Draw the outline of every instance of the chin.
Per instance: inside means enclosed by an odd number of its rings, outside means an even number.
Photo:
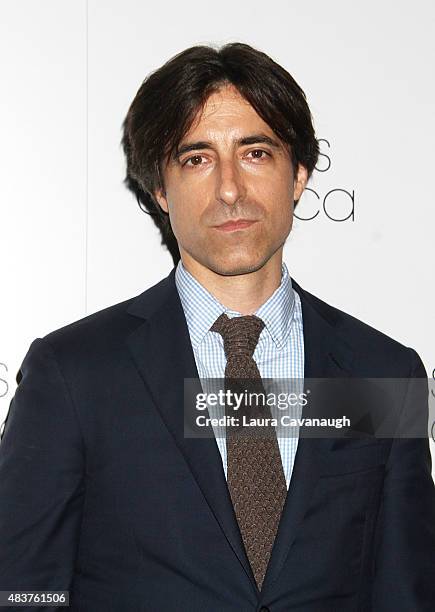
[[[241,257],[230,257],[226,259],[224,258],[210,262],[209,266],[215,273],[226,276],[232,276],[246,274],[254,272],[261,268],[265,264],[268,259],[268,257],[251,256]]]

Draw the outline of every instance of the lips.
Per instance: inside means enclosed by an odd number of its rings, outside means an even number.
[[[229,221],[223,224],[216,227],[216,229],[223,231],[230,231],[241,230],[246,228],[250,226],[256,222],[255,220],[247,220],[241,219],[239,220]]]

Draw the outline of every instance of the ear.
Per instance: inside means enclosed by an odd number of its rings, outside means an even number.
[[[168,213],[169,211],[168,203],[167,201],[165,192],[161,189],[159,189],[154,192],[154,197],[158,204],[162,209],[164,212]]]
[[[298,163],[298,170],[294,180],[294,199],[295,201],[299,200],[303,192],[308,181],[308,172],[306,168],[302,165]]]

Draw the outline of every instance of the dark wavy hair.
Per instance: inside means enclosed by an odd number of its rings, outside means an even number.
[[[177,54],[144,80],[135,97],[122,124],[122,144],[127,164],[124,184],[134,194],[141,209],[151,216],[161,233],[161,243],[167,247],[176,265],[180,257],[177,242],[172,230],[168,214],[159,206],[154,196],[155,190],[164,189],[162,167],[165,160],[170,158],[191,126],[197,114],[204,106],[209,96],[225,85],[232,84],[287,146],[295,173],[300,163],[306,168],[310,177],[317,162],[319,149],[312,122],[312,117],[303,91],[290,74],[266,54],[244,43],[237,42],[227,44],[219,49],[204,45],[193,46]]]

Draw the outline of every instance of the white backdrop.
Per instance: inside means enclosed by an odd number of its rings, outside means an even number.
[[[1,145],[0,218],[1,305],[0,320],[0,422],[4,420],[14,390],[16,373],[32,340],[95,311],[140,293],[169,273],[173,262],[162,248],[157,230],[122,184],[125,166],[120,144],[121,123],[136,92],[145,76],[179,51],[194,44],[242,41],[258,47],[286,67],[304,89],[314,117],[317,136],[322,139],[320,163],[295,213],[313,220],[297,220],[284,252],[291,275],[308,290],[418,351],[431,378],[435,376],[433,249],[435,218],[432,171],[435,128],[434,40],[435,4],[430,0],[347,3],[337,0],[311,2],[267,1],[201,3],[181,2],[148,3],[138,0],[2,0],[1,11],[0,52],[3,59],[0,104]]]

